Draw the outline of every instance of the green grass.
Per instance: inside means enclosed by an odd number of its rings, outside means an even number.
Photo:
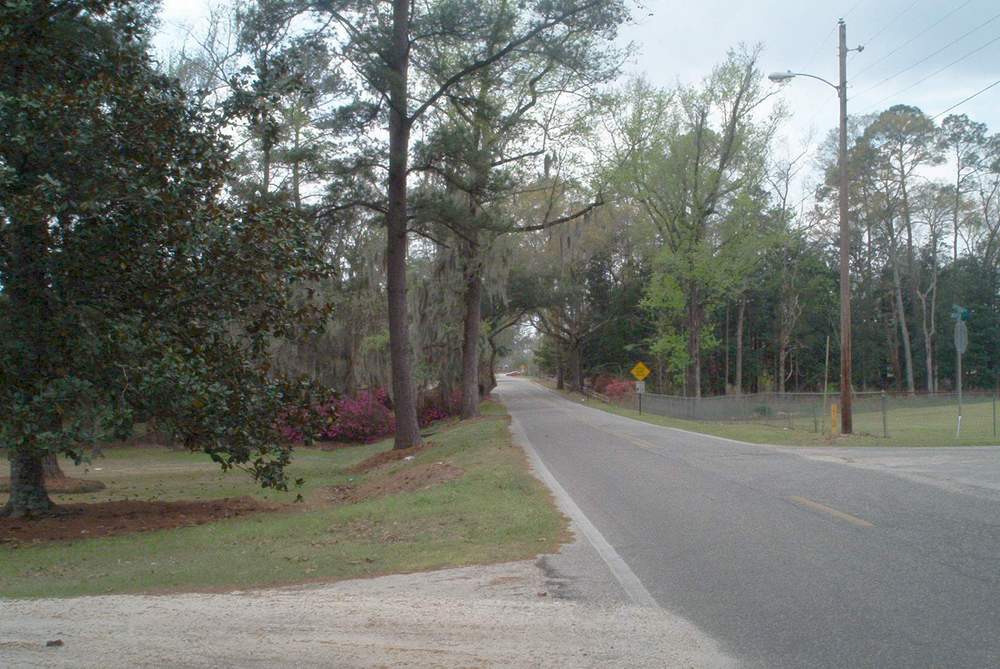
[[[564,536],[566,523],[553,506],[546,490],[528,471],[522,451],[512,447],[503,408],[490,403],[483,418],[444,426],[431,438],[436,446],[416,456],[412,463],[401,462],[363,476],[348,475],[344,469],[374,453],[391,448],[391,441],[330,452],[300,449],[292,473],[306,478],[305,497],[323,486],[362,482],[416,463],[446,462],[463,468],[464,476],[428,489],[357,503],[262,514],[199,526],[62,543],[0,548],[0,595],[8,597],[51,597],[130,592],[237,589],[357,577],[526,558],[555,549]],[[251,495],[289,502],[296,493],[261,492],[240,473],[221,474],[200,457],[154,448],[112,450],[92,465],[93,473],[109,483],[108,490],[82,497],[91,500],[131,498],[167,500]]]
[[[887,412],[889,436],[884,439],[881,410],[854,411],[854,435],[831,437],[815,432],[815,424],[812,418],[793,418],[789,426],[778,419],[771,424],[748,422],[720,422],[685,420],[644,413],[640,416],[637,410],[584,397],[564,390],[563,395],[588,406],[649,423],[753,443],[792,446],[900,446],[923,447],[948,446],[984,446],[1000,444],[993,436],[993,406],[990,400],[972,401],[963,407],[963,426],[961,439],[955,440],[957,407],[953,405],[926,405],[890,408]],[[894,400],[898,404],[904,400]]]

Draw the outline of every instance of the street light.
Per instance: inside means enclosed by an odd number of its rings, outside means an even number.
[[[853,430],[852,410],[851,367],[852,354],[849,257],[850,245],[850,231],[848,217],[849,202],[848,197],[847,140],[847,78],[846,65],[848,51],[862,52],[865,47],[861,46],[849,50],[846,45],[846,24],[842,18],[838,22],[839,34],[839,84],[835,84],[819,76],[789,71],[772,73],[769,78],[773,83],[783,84],[798,76],[816,79],[837,90],[840,104],[838,165],[839,179],[840,253],[840,279],[841,307],[840,319],[841,351],[840,390],[841,394],[841,434],[851,434]]]

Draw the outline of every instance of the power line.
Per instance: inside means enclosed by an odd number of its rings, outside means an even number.
[[[947,69],[982,51],[996,42],[1000,41],[999,35],[988,42],[939,69],[924,77],[918,80],[909,86],[881,99],[872,105],[869,110],[876,108],[883,102],[895,97],[910,90]]]
[[[941,116],[951,111],[991,89],[999,85],[1000,85],[1000,80],[997,80],[982,89],[958,102],[941,112],[930,118],[931,121],[935,120]]]
[[[858,0],[851,7],[843,16],[845,19],[851,15],[864,0]]]
[[[887,29],[897,22],[899,18],[908,12],[924,0],[915,0],[904,9],[898,13],[888,22],[881,28],[865,40],[862,44],[867,45],[883,34]]]
[[[856,77],[860,76],[874,67],[880,64],[942,23],[953,15],[973,2],[973,0],[967,0],[963,4],[949,12],[926,28],[892,50],[880,58],[863,68],[853,75]]]
[[[973,33],[987,26],[1000,18],[1000,14],[996,14],[971,30],[955,38],[933,53],[928,56],[925,56],[916,62],[909,65],[890,77],[887,77],[873,86],[862,91],[857,95],[863,95],[880,87],[885,83],[911,70],[917,66],[921,65],[948,48],[954,46]]]
[[[834,24],[824,37],[818,44],[817,47],[808,58],[804,61],[807,66],[811,66],[814,61],[820,52],[826,45],[826,43],[836,30],[839,25]]]

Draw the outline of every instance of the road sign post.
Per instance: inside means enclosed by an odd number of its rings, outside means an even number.
[[[644,381],[652,371],[640,360],[631,370],[630,372],[636,380],[635,389],[637,397],[639,415],[642,415],[642,396],[645,392],[645,385]]]

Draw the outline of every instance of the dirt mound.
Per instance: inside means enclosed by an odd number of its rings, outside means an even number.
[[[360,462],[348,469],[348,473],[357,474],[365,473],[382,465],[398,461],[412,455],[416,455],[425,451],[433,446],[433,442],[426,442],[419,446],[407,449],[393,449],[379,453]]]
[[[60,515],[35,520],[0,518],[0,543],[24,544],[33,542],[66,541],[196,525],[267,511],[276,510],[280,507],[246,497],[201,501],[160,502],[156,501],[117,501],[87,504],[60,505]]]
[[[464,474],[464,470],[454,465],[439,462],[412,466],[380,479],[368,482],[356,487],[352,486],[337,486],[327,490],[327,499],[334,502],[347,503],[355,503],[401,493],[425,489],[458,478]]]
[[[46,480],[45,484],[47,491],[51,494],[76,494],[94,492],[105,489],[106,485],[102,481],[64,477]],[[9,477],[0,478],[0,493],[6,493],[10,492],[10,482]]]

